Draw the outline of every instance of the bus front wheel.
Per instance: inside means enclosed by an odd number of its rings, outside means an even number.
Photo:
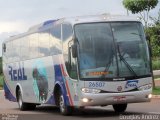
[[[71,107],[66,105],[64,98],[64,97],[61,91],[59,91],[59,105],[60,111],[62,115],[71,115],[72,113],[72,108]]]
[[[118,113],[126,112],[125,111],[127,107],[127,104],[114,104],[113,107],[114,111]]]

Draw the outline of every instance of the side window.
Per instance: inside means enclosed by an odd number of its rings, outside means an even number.
[[[29,47],[29,37],[25,37],[21,38],[21,59],[24,60],[29,59],[30,52]],[[26,44],[23,44],[24,43]]]
[[[4,43],[3,46],[3,55],[2,53],[4,62],[8,63],[7,62],[6,60],[8,59],[6,59],[7,55],[6,57],[8,51],[6,51],[6,43]]]
[[[69,24],[63,24],[62,27],[62,31],[63,45],[63,52],[65,61],[67,62],[70,60],[68,59],[69,53],[69,47],[68,49],[69,45],[68,47],[68,41],[71,41],[72,31],[72,26]]]
[[[69,48],[68,59],[68,64],[66,64],[67,70],[69,74],[70,77],[74,79],[78,79],[77,72],[77,59],[75,58],[73,58],[72,54],[72,50],[71,46],[73,45],[69,45],[68,48]],[[66,61],[66,63],[67,63],[67,62]]]
[[[67,70],[67,71],[69,75],[72,79],[76,79],[78,78],[77,73],[77,59],[73,58],[72,55],[72,51],[71,47],[73,43],[72,38],[72,26],[69,24],[63,24],[62,27],[62,31],[63,47],[63,52],[65,63]]]
[[[12,41],[8,42],[7,41],[6,47],[6,51],[8,51],[6,56],[7,56],[8,61],[6,62],[12,62]]]
[[[28,36],[30,47],[30,52],[29,56],[31,56],[28,58],[34,58],[38,57],[38,35],[39,34],[36,33],[32,34]]]
[[[58,39],[61,40],[61,24],[56,24],[58,25],[55,24],[53,28],[52,30],[51,28],[51,35],[52,35]]]
[[[39,36],[38,44],[39,56],[40,57],[49,56],[50,54],[50,34],[49,36],[50,31],[48,30],[40,32],[38,36]]]
[[[72,35],[72,26],[69,24],[63,24],[62,27],[62,32],[63,38],[62,36],[63,40],[64,41],[71,37]]]
[[[7,52],[6,51],[6,44],[4,42],[3,47],[3,53]]]
[[[12,56],[12,61],[15,62],[20,60],[20,56],[19,58],[20,54],[20,51],[21,53],[20,48],[20,39],[17,39],[12,41],[13,43]],[[14,50],[13,51],[13,49],[14,49]]]
[[[62,47],[61,32],[61,25],[59,24],[60,25],[56,25],[51,29],[50,30],[50,52],[52,55],[61,54],[62,54]]]

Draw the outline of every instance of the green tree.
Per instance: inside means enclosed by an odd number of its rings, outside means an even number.
[[[153,22],[153,24],[149,27],[145,28],[146,35],[148,36],[150,44],[150,46],[152,49],[152,59],[155,59],[160,58],[160,11],[159,9],[158,17],[156,18],[150,17],[150,18]],[[155,83],[153,79],[153,87],[155,87]]]
[[[153,59],[160,58],[160,36],[159,31],[160,33],[159,29],[160,31],[160,25],[155,25],[157,26],[154,26],[146,28],[145,32],[146,32],[147,35],[150,39],[150,44],[152,48],[152,55]]]
[[[158,3],[158,0],[123,0],[123,4],[126,9],[130,11],[134,14],[138,13],[140,14],[140,18],[144,21],[145,25],[146,28],[148,26],[149,12],[151,9],[155,8]]]
[[[123,0],[123,4],[126,9],[132,12],[132,14],[134,14],[139,13],[140,15],[141,20],[143,20],[145,24],[145,28],[149,27],[148,26],[149,12],[149,11],[154,8],[155,8],[158,3],[158,0]],[[150,47],[151,45],[154,46],[153,41],[155,41],[151,39],[156,39],[158,38],[155,38],[155,35],[153,38],[150,36],[149,35],[150,40],[149,38]],[[153,73],[152,71],[153,81],[153,87],[155,87],[154,76],[153,77]],[[156,48],[158,46],[155,46],[155,49],[157,49],[153,51],[156,52],[156,50],[159,48]],[[151,31],[152,30],[147,30],[145,31],[150,31],[149,33],[151,33]]]
[[[152,53],[154,60],[156,58],[160,58],[160,11],[159,9],[158,16],[157,18],[153,17],[150,17],[150,18],[153,22],[153,24],[149,27],[145,29],[146,35],[147,33],[148,38],[150,38],[150,43],[152,47]]]

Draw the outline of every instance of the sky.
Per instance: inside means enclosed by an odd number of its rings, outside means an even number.
[[[127,13],[126,9],[124,8],[122,4],[122,0],[0,0],[0,57],[2,54],[2,50],[1,52],[2,45],[1,45],[3,41],[4,40],[10,36],[25,32],[32,26],[43,22],[48,20],[61,18],[65,17],[69,17],[85,15],[91,15],[102,14],[106,13],[113,14],[126,15]],[[157,7],[152,10],[151,9],[150,15],[156,17],[159,9],[160,9],[160,0],[157,6]],[[132,16],[131,12],[129,16]]]

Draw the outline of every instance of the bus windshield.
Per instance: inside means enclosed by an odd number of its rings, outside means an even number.
[[[150,72],[150,61],[147,44],[144,34],[143,27],[141,23],[139,22],[110,22],[106,23],[91,23],[79,24],[75,25],[75,35],[78,41],[79,54],[78,58],[79,64],[80,77],[83,78],[106,78],[129,77],[139,77],[152,74]]]

